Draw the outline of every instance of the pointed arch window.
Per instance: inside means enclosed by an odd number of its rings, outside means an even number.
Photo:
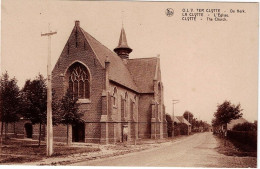
[[[87,70],[83,65],[79,63],[76,63],[72,65],[69,70],[70,71],[69,80],[69,89],[73,94],[73,96],[79,98],[77,99],[82,99],[89,98],[90,96],[90,83],[89,74]]]
[[[115,86],[113,94],[113,106],[117,106],[117,88]]]
[[[121,118],[124,119],[125,117],[125,100],[123,96],[121,98]]]
[[[133,100],[130,100],[130,119],[132,120],[133,119],[134,111],[134,104]]]
[[[160,81],[158,84],[158,105],[157,105],[158,119],[162,120],[161,119],[161,114],[162,114],[161,110],[161,106],[162,102],[161,104],[162,100],[161,101],[162,97],[162,91],[161,93],[162,88],[160,87],[162,87]]]
[[[126,119],[128,115],[128,94],[126,91],[125,96],[125,98],[124,103],[125,106],[124,109],[125,107],[124,116]]]

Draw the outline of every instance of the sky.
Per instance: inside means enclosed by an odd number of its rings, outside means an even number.
[[[16,76],[20,88],[22,88],[26,79],[33,79],[40,73],[46,77],[47,67],[47,37],[41,37],[41,33],[47,33],[49,24],[52,31],[57,31],[56,35],[52,36],[52,67],[54,66],[62,51],[74,26],[75,20],[79,20],[82,28],[111,50],[117,46],[121,28],[123,23],[129,45],[133,50],[129,58],[138,58],[155,57],[159,55],[161,64],[162,81],[164,85],[164,101],[167,113],[172,115],[173,111],[172,99],[179,100],[174,106],[174,115],[181,115],[187,110],[193,113],[196,118],[210,123],[217,106],[227,100],[235,104],[240,104],[243,111],[243,117],[252,122],[257,119],[258,105],[257,101],[258,91],[258,5],[254,3],[234,3],[182,2],[110,2],[56,1],[38,1],[24,0],[18,1],[6,0],[2,2],[1,59],[1,72],[8,71],[10,77]],[[229,14],[228,21],[207,21],[205,15],[214,15],[211,13],[205,13],[203,20],[192,21],[182,20],[182,9],[219,9]],[[166,8],[172,8],[174,12],[173,16],[169,17],[165,14]],[[231,10],[244,9],[246,13],[230,13]]]

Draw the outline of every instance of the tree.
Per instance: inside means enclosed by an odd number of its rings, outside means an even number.
[[[22,105],[22,113],[23,117],[29,120],[34,124],[39,124],[39,147],[41,143],[41,139],[42,125],[47,123],[47,92],[46,79],[40,74],[33,80],[28,80],[26,81],[23,89],[22,90],[22,96],[23,100]],[[53,93],[52,105],[53,119],[53,124],[59,123],[58,122],[59,117],[58,112],[59,105],[58,103],[54,96],[54,91]]]
[[[217,106],[218,107],[216,112],[214,114],[215,119],[216,117],[216,122],[219,124],[226,124],[230,122],[231,120],[241,118],[243,114],[240,112],[244,109],[239,108],[241,107],[240,104],[236,105],[230,103],[232,102],[228,101],[224,101],[222,104]]]
[[[211,123],[213,127],[217,127],[219,125],[217,119],[215,118],[213,118],[211,122]]]
[[[198,131],[199,124],[199,120],[198,122],[197,118],[193,118],[192,123],[192,129],[197,129],[193,131]]]
[[[209,131],[210,124],[209,124],[205,121],[203,122],[202,120],[203,126],[203,130],[205,131]]]
[[[41,132],[42,124],[46,124],[47,98],[47,94],[46,81],[43,76],[39,74],[34,80],[28,80],[26,81],[23,89],[22,88],[23,100],[23,116],[27,119],[29,119],[32,123],[33,124],[39,124],[39,145],[40,147],[41,139]]]
[[[67,143],[69,146],[69,125],[78,124],[76,123],[83,122],[83,120],[81,120],[81,118],[83,115],[79,110],[79,103],[77,103],[78,99],[72,96],[74,95],[72,94],[68,89],[66,93],[63,97],[61,101],[60,108],[60,118],[61,116],[60,123],[67,125]]]
[[[193,119],[194,115],[189,111],[186,110],[183,115],[183,116],[188,122],[192,124]]]
[[[214,114],[214,119],[212,121],[212,127],[213,125],[215,129],[220,130],[217,132],[221,132],[223,135],[224,133],[223,129],[226,130],[227,124],[232,120],[237,119],[241,117],[242,117],[243,113],[240,113],[244,110],[240,108],[240,104],[236,105],[230,103],[232,102],[229,101],[224,101],[222,104],[217,106],[217,110]],[[224,128],[222,127],[223,125],[224,127]]]
[[[168,137],[172,137],[173,125],[173,121],[170,115],[168,114],[166,114],[167,127]]]
[[[15,78],[9,79],[9,76],[7,72],[5,72],[2,76],[0,80],[0,112],[1,110],[0,119],[1,123],[2,121],[1,134],[1,138],[3,134],[3,125],[5,122],[5,138],[7,138],[6,132],[7,134],[8,123],[10,123],[18,121],[20,118],[20,114],[19,116],[20,110],[20,101],[21,101],[19,88],[17,85],[17,81]]]
[[[203,127],[204,126],[204,122],[201,120],[199,120],[199,127]]]

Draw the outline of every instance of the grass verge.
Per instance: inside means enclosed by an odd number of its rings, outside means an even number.
[[[46,158],[46,145],[37,146],[37,142],[29,140],[16,140],[10,139],[5,141],[2,147],[2,153],[0,156],[0,164],[19,164],[27,162],[31,162],[40,160],[44,158]],[[54,144],[54,152],[53,156],[60,157],[61,157],[73,154],[85,153],[89,152],[100,151],[100,149],[99,148],[95,148],[91,146],[76,147],[70,146],[70,147],[63,144]]]
[[[252,157],[256,157],[257,155],[257,150],[254,149],[248,145],[245,145],[238,142],[234,140],[231,140],[233,141],[223,138],[222,138],[218,136],[213,136],[217,139],[218,143],[218,147],[216,148],[219,153],[229,156],[234,156],[245,157],[247,156]]]

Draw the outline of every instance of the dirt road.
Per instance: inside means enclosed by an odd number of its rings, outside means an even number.
[[[84,166],[156,166],[179,167],[238,167],[242,168],[247,167],[256,167],[256,157],[242,157],[226,156],[217,152],[215,148],[217,147],[217,142],[212,133],[201,133],[190,136],[176,142],[170,142],[161,146],[157,148],[152,149],[139,152],[132,153],[120,156],[82,162],[76,163],[71,165]]]

